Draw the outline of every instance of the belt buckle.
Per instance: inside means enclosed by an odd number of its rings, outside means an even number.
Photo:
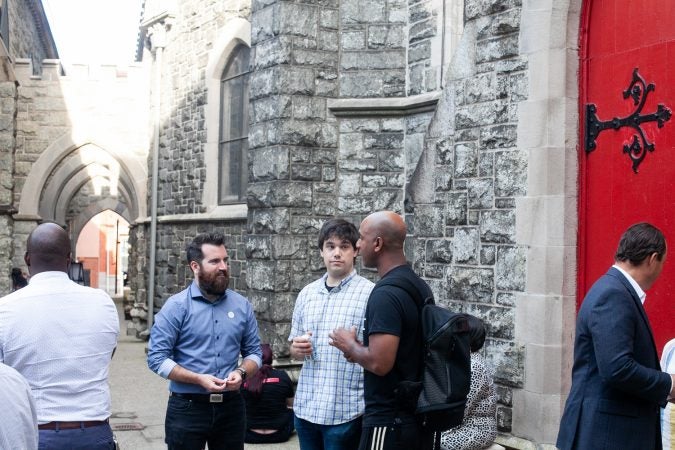
[[[210,393],[209,402],[212,403],[222,403],[223,401],[223,394],[213,393],[211,395]]]

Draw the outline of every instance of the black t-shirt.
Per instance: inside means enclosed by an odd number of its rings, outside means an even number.
[[[293,387],[291,380],[287,373],[281,370],[272,369],[270,373],[263,383],[262,391],[260,396],[256,397],[246,389],[242,387],[241,391],[246,403],[246,425],[247,429],[283,429],[290,418],[286,404],[286,399],[294,396]]]
[[[369,335],[377,333],[397,335],[400,339],[393,369],[383,377],[364,370],[365,403],[364,426],[379,426],[392,424],[396,415],[404,422],[415,421],[412,415],[398,407],[395,392],[400,381],[417,381],[422,360],[423,347],[419,317],[419,308],[414,299],[402,289],[395,286],[381,286],[382,280],[375,285],[368,299],[364,329],[364,345],[368,347]],[[390,270],[383,278],[398,277],[408,279],[418,290],[422,299],[431,296],[431,290],[427,283],[414,273],[408,264]]]

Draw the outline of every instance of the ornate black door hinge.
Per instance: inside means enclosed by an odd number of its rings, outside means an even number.
[[[623,153],[627,153],[632,161],[633,172],[637,173],[639,166],[644,159],[647,151],[654,152],[654,144],[647,139],[641,124],[647,122],[656,121],[661,129],[671,116],[671,110],[663,104],[658,104],[656,112],[650,114],[640,115],[645,103],[649,92],[654,90],[656,86],[652,83],[647,84],[638,72],[638,68],[634,68],[632,76],[632,80],[628,87],[623,93],[624,100],[631,96],[636,107],[635,112],[624,118],[615,117],[607,121],[600,121],[596,115],[597,109],[595,104],[586,104],[585,149],[588,154],[596,148],[596,139],[601,132],[610,128],[617,130],[623,127],[631,127],[636,131],[631,143],[625,143],[623,147]]]

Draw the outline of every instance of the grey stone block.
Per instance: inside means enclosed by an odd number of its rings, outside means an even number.
[[[481,238],[484,243],[515,243],[515,211],[511,210],[500,210],[498,211],[483,211],[480,215],[480,222]]]

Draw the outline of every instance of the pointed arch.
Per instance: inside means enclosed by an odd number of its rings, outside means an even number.
[[[89,145],[96,149],[95,154],[105,159],[108,163],[112,161],[119,166],[119,180],[125,185],[130,203],[128,208],[134,215],[129,222],[143,220],[147,214],[147,169],[143,161],[119,146],[91,136],[70,132],[61,136],[46,148],[38,159],[33,165],[22,188],[18,211],[14,218],[18,220],[29,220],[54,219],[55,217],[44,218],[40,216],[42,193],[46,188],[50,188],[49,201],[53,201],[53,194],[59,195],[63,193],[59,188],[63,188],[71,177],[75,176],[81,169],[82,165],[91,164],[97,158],[94,154],[84,157],[89,161],[73,162],[67,161],[59,168],[60,164],[80,148]],[[51,187],[57,188],[56,192],[52,192]]]

